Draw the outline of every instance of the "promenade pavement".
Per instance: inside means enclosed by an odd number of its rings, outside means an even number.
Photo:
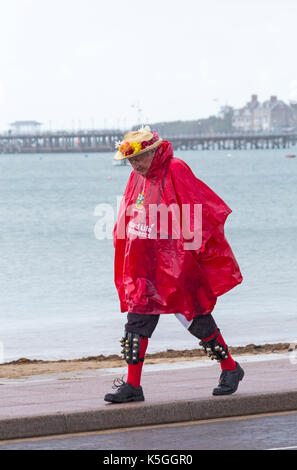
[[[121,377],[126,371],[126,367],[114,369],[102,369],[73,373],[34,376],[20,379],[0,379],[0,440],[112,429],[168,423],[189,422],[198,420],[282,411],[297,410],[297,365],[293,353],[235,357],[244,369],[246,375],[234,395],[222,397],[212,396],[212,389],[217,385],[221,367],[214,361],[202,360],[166,364],[144,365],[142,383],[146,401],[126,404],[110,404],[103,401],[104,395],[112,390],[112,382],[115,377]]]

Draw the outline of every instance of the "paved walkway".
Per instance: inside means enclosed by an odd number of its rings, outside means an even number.
[[[126,368],[51,375],[36,376],[18,380],[0,379],[0,440],[26,437],[121,428],[135,426],[178,422],[279,411],[297,410],[297,365],[290,361],[291,354],[277,354],[266,356],[258,356],[237,358],[245,371],[245,376],[235,395],[224,397],[212,397],[212,389],[217,385],[220,372],[219,364],[206,360],[171,364],[145,365],[142,383],[146,402],[115,405],[104,402],[103,398],[105,394],[111,391],[113,377],[120,377],[125,373]]]

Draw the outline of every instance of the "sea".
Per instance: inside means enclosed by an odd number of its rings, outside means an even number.
[[[109,220],[106,226],[106,234],[115,221],[118,198],[122,195],[131,171],[131,166],[114,166],[112,153],[91,154],[0,154],[0,352],[2,363],[23,358],[49,360],[78,358],[103,354],[118,354],[127,314],[120,312],[118,296],[114,284],[114,249],[111,237],[98,236],[96,230],[104,208],[110,208]],[[225,233],[239,264],[243,277],[243,283],[218,299],[213,315],[227,343],[232,346],[297,341],[297,159],[285,158],[286,153],[292,153],[292,149],[267,150],[211,151],[179,151],[174,154],[188,163],[196,176],[212,188],[228,205],[232,210],[225,224]],[[163,315],[149,343],[148,352],[157,352],[169,349],[191,349],[197,347],[198,342],[173,315]]]

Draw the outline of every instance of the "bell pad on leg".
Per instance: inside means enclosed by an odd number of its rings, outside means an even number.
[[[228,348],[226,345],[225,347],[217,341],[217,339],[220,334],[220,330],[218,329],[216,336],[212,339],[208,341],[201,340],[199,343],[204,349],[205,353],[213,360],[215,359],[219,362],[220,362],[228,358]]]
[[[126,360],[127,364],[133,365],[138,364],[141,360],[143,363],[144,359],[139,357],[140,349],[141,338],[139,334],[133,333],[126,332],[126,333],[125,337],[121,338],[120,342],[122,347],[121,354],[122,352],[122,358]]]

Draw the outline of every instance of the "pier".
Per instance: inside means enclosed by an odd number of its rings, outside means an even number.
[[[169,139],[172,142],[174,149],[181,150],[238,150],[271,149],[277,149],[294,147],[297,142],[297,134],[280,134],[257,134],[253,133],[251,134],[207,135],[176,137]]]
[[[79,131],[65,131],[26,133],[27,134],[13,133],[9,132],[0,134],[0,153],[4,154],[29,153],[76,153],[109,152],[115,151],[115,145],[116,141],[121,141],[125,132],[121,130],[83,130]],[[292,134],[284,133],[261,133],[241,134],[231,133],[233,134],[193,135],[171,136],[162,136],[164,140],[168,140],[172,143],[174,150],[223,150],[227,151],[238,150],[271,149],[283,149],[296,146],[297,140],[297,133]]]

